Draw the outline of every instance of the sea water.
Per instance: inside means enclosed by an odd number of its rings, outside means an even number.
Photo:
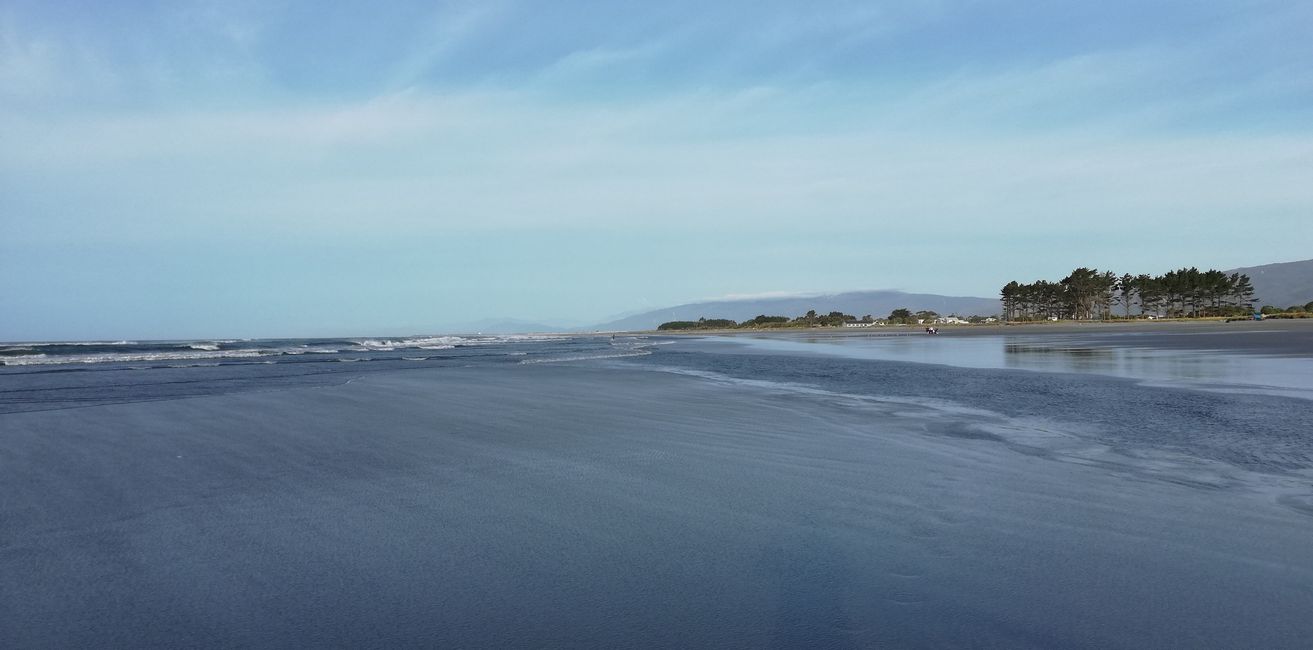
[[[99,343],[101,347],[10,344],[0,382],[0,647],[572,646],[641,647],[1306,647],[1313,630],[1313,450],[1302,384],[1261,368],[1309,362],[1294,355],[1207,361],[1236,353],[1168,345],[1109,345],[1095,337],[1026,342],[925,337],[884,348],[883,342],[564,337]],[[1173,366],[1118,359],[1189,354],[1213,376],[1132,371]],[[1034,352],[1033,345],[1065,350],[1100,348],[1095,363],[1049,361],[1085,353]],[[1232,364],[1258,364],[1239,381]]]

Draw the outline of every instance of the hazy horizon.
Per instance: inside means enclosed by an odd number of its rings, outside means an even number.
[[[1313,6],[1279,2],[1042,4],[926,1],[890,3],[550,4],[504,2],[361,4],[7,2],[0,13],[0,341],[417,334],[484,319],[511,318],[574,326],[659,307],[748,293],[835,293],[883,287],[919,293],[990,297],[1008,280],[1061,277],[1076,265],[1154,273],[1182,266],[1241,267],[1305,258],[1313,233],[1313,74],[1308,67]]]
[[[516,315],[484,317],[458,323],[439,324],[430,329],[413,330],[383,327],[372,331],[344,331],[328,329],[305,328],[295,331],[235,334],[220,332],[193,332],[186,336],[166,337],[132,336],[130,332],[118,332],[123,335],[75,339],[65,338],[1,339],[0,343],[158,341],[294,339],[303,338],[357,338],[481,334],[476,326],[480,324],[500,324],[512,322],[549,326],[552,330],[521,331],[516,333],[528,334],[547,333],[563,333],[599,325],[652,311],[649,307],[610,314],[594,320],[553,322]],[[660,306],[655,309],[683,305],[781,298],[823,298],[844,293],[894,292],[912,294],[923,293],[896,289],[857,289],[843,292],[810,291],[800,292],[765,292],[758,294],[732,294],[724,296],[700,298]]]

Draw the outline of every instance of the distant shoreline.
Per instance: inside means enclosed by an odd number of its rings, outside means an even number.
[[[1293,326],[1313,329],[1313,319],[1271,319],[1260,321],[1239,321],[1227,322],[1223,319],[1162,319],[1150,321],[1040,321],[968,325],[935,325],[940,336],[996,335],[1017,334],[1057,334],[1135,332],[1225,332],[1254,327],[1273,328]],[[738,328],[664,331],[656,329],[613,333],[619,335],[703,336],[709,335],[722,336],[771,334],[790,335],[804,335],[820,333],[875,337],[902,334],[923,335],[926,325],[890,325],[859,328],[835,327],[831,326],[803,328]]]
[[[1266,354],[1288,356],[1313,356],[1313,319],[1281,319],[1258,321],[1191,320],[1136,321],[1132,322],[1038,322],[1022,324],[940,325],[937,337],[1011,336],[1056,336],[1079,335],[1089,336],[1094,343],[1100,335],[1138,334],[1136,345],[1167,349],[1215,349],[1252,354]],[[698,330],[677,332],[636,332],[631,335],[655,335],[692,338],[705,337],[755,337],[851,339],[917,336],[927,336],[923,326],[887,326],[867,328],[820,327],[806,328]]]

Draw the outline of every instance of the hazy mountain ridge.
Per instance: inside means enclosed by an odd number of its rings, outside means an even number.
[[[771,315],[797,316],[813,309],[820,313],[839,311],[857,316],[869,314],[879,317],[887,316],[893,309],[931,310],[944,315],[994,315],[1000,312],[1000,301],[995,298],[914,293],[891,290],[872,290],[837,293],[755,297],[695,302],[640,312],[588,327],[549,324],[516,319],[488,319],[466,324],[459,329],[464,332],[503,333],[587,331],[624,331],[653,329],[662,322],[703,318],[728,318],[739,321],[750,319],[760,314]],[[1284,307],[1313,301],[1313,259],[1230,269],[1227,273],[1243,273],[1249,276],[1256,289],[1258,304]]]
[[[1284,308],[1293,305],[1304,305],[1313,300],[1313,259],[1232,269],[1226,273],[1242,273],[1249,276],[1254,287],[1258,305],[1270,305]]]
[[[990,298],[946,296],[933,294],[916,294],[890,290],[845,292],[836,294],[793,296],[709,301],[685,304],[649,311],[598,325],[595,329],[607,331],[641,330],[652,329],[663,322],[679,320],[696,320],[700,318],[727,318],[739,321],[750,319],[760,314],[769,315],[797,316],[812,310],[822,313],[839,311],[857,316],[869,314],[878,317],[887,316],[893,309],[932,310],[941,314],[976,315],[991,315],[1000,312],[999,299]]]

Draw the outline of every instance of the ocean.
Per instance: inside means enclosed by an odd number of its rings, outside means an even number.
[[[519,336],[0,344],[0,647],[692,647],[1305,648],[1313,631],[1313,326],[1263,322],[1230,328],[1027,329],[982,335],[807,332],[764,336]]]

